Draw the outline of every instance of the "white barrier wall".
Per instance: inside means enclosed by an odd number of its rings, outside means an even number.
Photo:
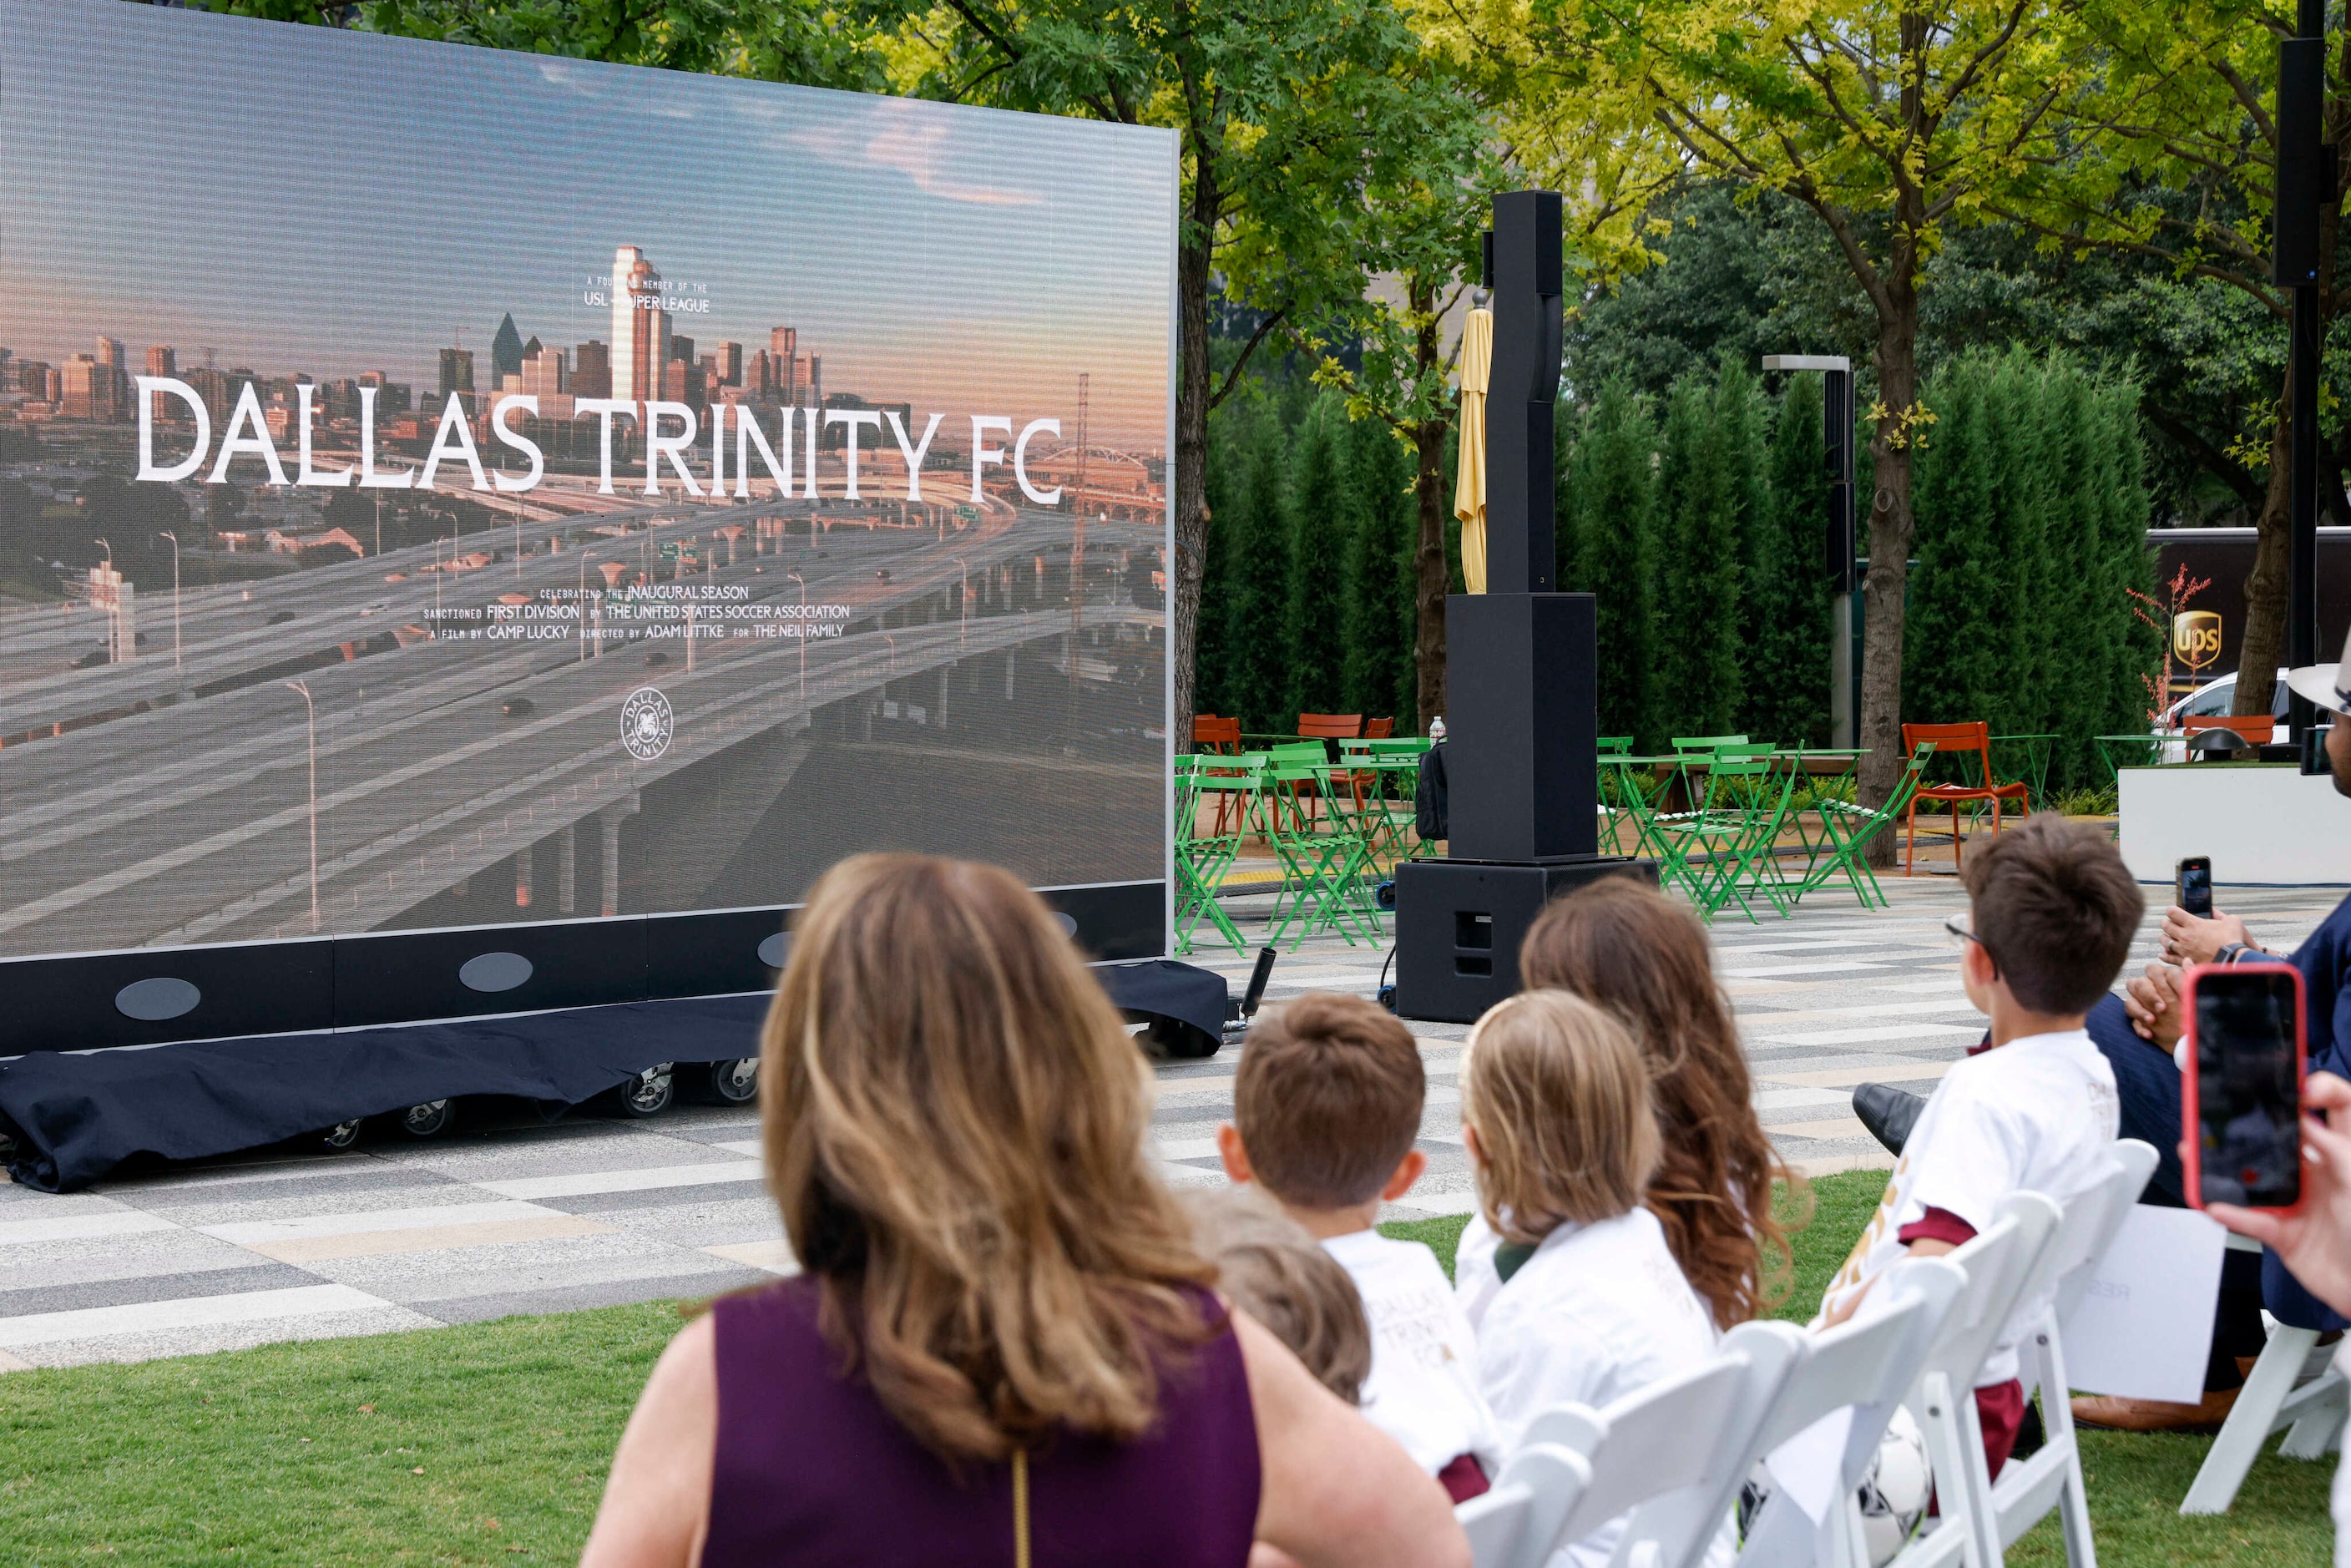
[[[2179,857],[2210,855],[2215,883],[2296,885],[2351,883],[2351,801],[2337,794],[2329,777],[2303,777],[2293,765],[2189,765],[2121,768],[2119,772],[2119,849],[2133,875],[2142,882],[2170,883]]]

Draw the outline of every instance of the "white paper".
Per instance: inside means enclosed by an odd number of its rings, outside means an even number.
[[[2135,1205],[2105,1255],[2093,1266],[2091,1281],[2073,1313],[2061,1323],[2067,1375],[2076,1391],[2190,1404],[2201,1399],[2227,1231],[2199,1211]]]
[[[1818,1525],[1826,1521],[1831,1504],[1837,1497],[1854,1412],[1850,1405],[1832,1412],[1792,1437],[1770,1454],[1767,1462],[1772,1479]]]

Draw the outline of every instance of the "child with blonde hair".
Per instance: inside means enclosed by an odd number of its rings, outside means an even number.
[[[1718,1344],[1713,1317],[1677,1264],[1659,1221],[1642,1200],[1662,1153],[1649,1077],[1640,1047],[1609,1013],[1564,991],[1523,992],[1488,1011],[1471,1035],[1460,1086],[1463,1139],[1476,1172],[1482,1218],[1499,1240],[1493,1258],[1499,1287],[1474,1303],[1481,1390],[1498,1423],[1506,1453],[1522,1445],[1538,1415],[1571,1401],[1597,1408],[1706,1361]],[[1625,1528],[1621,1518],[1553,1556],[1552,1568],[1602,1568]],[[1728,1563],[1733,1542],[1728,1520],[1707,1561]]]

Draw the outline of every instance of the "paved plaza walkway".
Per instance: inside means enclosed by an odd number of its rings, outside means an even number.
[[[61,1197],[0,1184],[0,1369],[171,1355],[282,1340],[336,1336],[724,1291],[790,1268],[778,1222],[760,1184],[755,1113],[683,1104],[664,1117],[641,1124],[577,1114],[555,1124],[474,1125],[430,1145],[379,1138],[349,1154],[287,1150],[170,1169]],[[1982,1030],[1959,991],[1941,920],[1965,904],[1951,877],[1887,878],[1893,908],[1874,914],[1826,894],[1786,919],[1725,919],[1715,927],[1718,964],[1754,1067],[1757,1110],[1788,1160],[1811,1174],[1888,1164],[1849,1113],[1851,1086],[1872,1078],[1928,1090]],[[1172,1177],[1183,1185],[1220,1183],[1213,1132],[1228,1116],[1237,1051],[1160,1068],[1155,1135]],[[1464,1027],[1416,1023],[1431,1085],[1422,1135],[1430,1172],[1392,1216],[1416,1218],[1471,1208],[1472,1184],[1459,1140],[1457,1076]],[[1321,988],[1370,996],[1384,953],[1322,938],[1279,960],[1270,998]],[[2294,945],[2337,902],[2342,889],[2221,890],[2219,899],[2273,947]],[[1227,953],[1199,957],[1242,985],[1249,960]],[[1238,901],[1245,936],[1262,934],[1264,899]],[[2149,955],[2164,890],[2149,888],[2152,908],[2133,967]]]

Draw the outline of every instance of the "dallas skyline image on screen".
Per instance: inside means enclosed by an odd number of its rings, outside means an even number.
[[[0,0],[0,956],[789,904],[844,853],[904,847],[999,861],[1038,886],[1156,882],[1165,877],[1166,585],[1175,162],[1162,132],[77,1]]]

